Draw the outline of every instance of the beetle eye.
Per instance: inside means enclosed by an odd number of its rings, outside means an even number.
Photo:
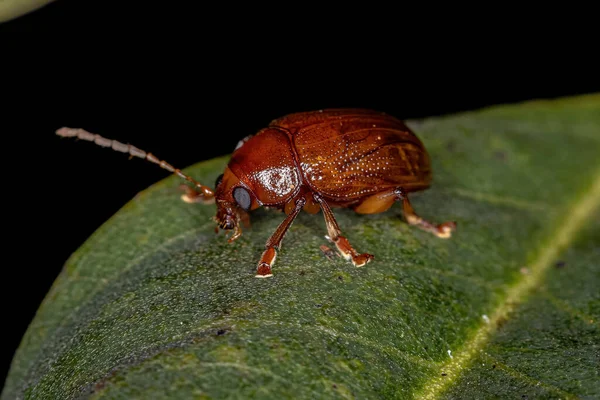
[[[215,186],[214,187],[216,191],[217,186],[221,183],[223,178],[223,174],[222,174],[218,176],[215,182]]]
[[[250,195],[246,189],[242,187],[236,187],[233,191],[233,196],[235,200],[240,207],[245,210],[249,210],[251,204],[251,200]]]

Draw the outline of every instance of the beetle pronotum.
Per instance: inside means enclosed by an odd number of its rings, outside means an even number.
[[[242,234],[240,222],[249,223],[249,212],[260,207],[276,208],[283,211],[286,217],[268,240],[257,267],[256,277],[272,277],[272,267],[286,233],[301,210],[312,214],[322,211],[327,229],[327,239],[334,243],[339,253],[357,267],[363,266],[373,259],[373,255],[356,251],[342,232],[332,212],[333,207],[349,208],[360,214],[380,213],[389,209],[396,201],[401,202],[406,221],[441,238],[449,238],[456,227],[456,222],[433,224],[418,216],[409,202],[408,193],[429,188],[431,181],[430,157],[421,141],[402,121],[383,113],[364,109],[331,109],[290,114],[275,120],[255,134],[240,140],[225,170],[216,181],[214,190],[196,181],[168,163],[143,150],[78,129],[64,127],[55,132],[60,136],[78,138],[150,161],[190,182],[193,187],[187,186],[182,198],[186,203],[216,202],[217,210],[215,221],[221,229],[233,232],[228,242],[232,242]]]

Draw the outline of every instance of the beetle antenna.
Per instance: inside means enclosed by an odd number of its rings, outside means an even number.
[[[206,198],[210,198],[214,196],[213,190],[208,187],[203,185],[165,161],[159,159],[151,153],[149,153],[129,144],[124,144],[115,140],[105,138],[97,134],[91,133],[83,129],[63,127],[56,131],[56,135],[63,137],[73,137],[79,139],[93,142],[102,147],[109,147],[116,151],[129,154],[132,156],[144,159],[158,165],[162,168],[180,177],[193,184],[198,192]]]

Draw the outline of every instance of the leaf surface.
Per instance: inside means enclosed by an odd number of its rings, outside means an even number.
[[[53,1],[54,0],[0,0],[0,23],[9,21],[15,19],[38,9],[44,6]]]
[[[433,188],[412,196],[413,206],[422,217],[437,222],[456,220],[459,228],[450,240],[441,240],[404,223],[398,205],[379,215],[356,215],[346,210],[334,209],[343,232],[359,251],[375,254],[375,261],[360,269],[340,259],[328,260],[319,249],[326,233],[323,216],[301,213],[287,235],[270,279],[254,279],[255,268],[265,242],[283,218],[279,213],[260,210],[252,215],[252,225],[233,245],[214,233],[214,205],[190,205],[180,201],[177,177],[168,177],[137,196],[93,234],[68,261],[31,324],[14,359],[1,399],[85,397],[119,399],[144,398],[489,398],[600,398],[600,95],[585,96],[501,106],[460,114],[409,122],[431,153],[434,175]],[[205,183],[213,183],[227,162],[225,157],[191,166],[186,171]]]

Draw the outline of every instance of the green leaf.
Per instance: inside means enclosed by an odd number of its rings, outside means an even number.
[[[9,21],[29,13],[42,7],[53,1],[54,0],[0,0],[0,23]]]
[[[282,219],[281,214],[259,210],[242,237],[231,245],[213,231],[214,206],[186,204],[180,200],[177,177],[170,177],[139,194],[103,226],[69,259],[29,328],[14,359],[2,398],[63,399],[90,395],[94,398],[414,398],[600,398],[600,94],[503,106],[410,123],[431,153],[435,180],[430,190],[412,196],[414,208],[425,218],[438,222],[457,220],[458,229],[451,239],[443,240],[405,224],[397,206],[382,215],[356,215],[346,210],[334,210],[344,233],[358,250],[375,254],[375,260],[363,268],[356,268],[341,259],[327,260],[319,250],[326,232],[322,216],[302,213],[287,234],[271,279],[254,279],[255,267],[266,240]],[[187,171],[203,182],[213,182],[228,160],[221,158],[191,166]]]

